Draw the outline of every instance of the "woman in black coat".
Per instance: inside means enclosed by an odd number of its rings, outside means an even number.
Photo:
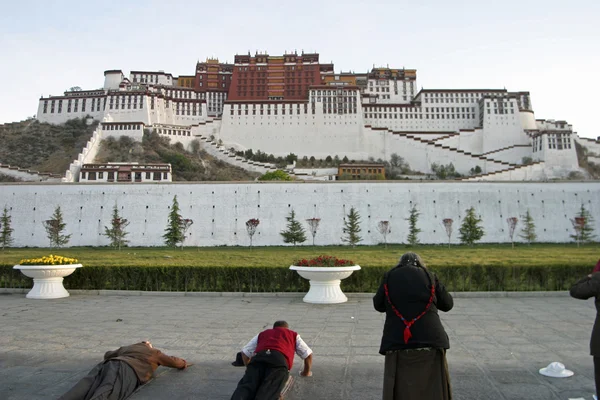
[[[406,253],[401,258],[397,266],[385,274],[382,283],[373,299],[375,309],[380,312],[385,312],[386,316],[379,354],[385,355],[383,400],[417,399],[440,400],[452,399],[445,351],[449,348],[449,341],[438,314],[438,310],[449,311],[453,306],[453,299],[434,274],[428,271],[418,255],[414,253]]]
[[[600,259],[594,269],[592,274],[578,281],[570,290],[570,295],[577,299],[586,300],[592,297],[595,297],[596,317],[592,332],[590,343],[590,353],[593,357],[596,391],[596,396],[600,395],[600,323],[599,319],[600,309]]]

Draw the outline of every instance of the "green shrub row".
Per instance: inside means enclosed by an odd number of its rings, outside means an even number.
[[[81,267],[63,281],[67,289],[100,290],[180,291],[233,292],[304,292],[308,290],[308,282],[286,267],[213,267],[172,266],[168,267]],[[586,265],[552,266],[446,266],[438,268],[431,268],[450,291],[547,291],[568,290],[573,283],[590,272],[590,266]],[[344,292],[375,292],[380,284],[383,273],[389,269],[385,267],[364,267],[341,282]],[[33,282],[19,271],[12,269],[13,265],[1,265],[0,270],[0,288],[30,288]]]

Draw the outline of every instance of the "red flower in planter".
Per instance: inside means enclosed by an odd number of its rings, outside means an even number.
[[[305,259],[301,259],[294,262],[293,265],[298,266],[323,267],[332,267],[351,266],[356,264],[353,261],[344,259],[339,259],[333,256],[323,255],[316,257],[309,260]]]

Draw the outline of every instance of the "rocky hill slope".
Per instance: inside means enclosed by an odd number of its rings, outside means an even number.
[[[59,174],[64,174],[70,163],[75,159],[92,135],[98,123],[88,125],[84,119],[71,120],[61,125],[53,125],[45,123],[41,123],[34,119],[30,119],[25,121],[8,124],[0,125],[0,163],[18,167]]]
[[[61,125],[41,123],[34,119],[19,122],[0,125],[0,163],[49,173],[64,174],[70,164],[79,154],[96,129],[97,123],[88,124],[85,119],[73,119]],[[254,180],[258,175],[230,165],[209,155],[201,149],[200,142],[193,142],[192,151],[186,151],[180,143],[171,144],[168,139],[146,131],[142,144],[127,137],[109,138],[101,144],[101,149],[97,157],[96,162],[163,162],[172,164],[174,181],[203,181]],[[15,181],[16,179],[0,174],[0,181]]]

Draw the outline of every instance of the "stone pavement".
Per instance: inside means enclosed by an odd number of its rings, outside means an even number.
[[[180,356],[195,364],[185,371],[160,368],[155,379],[135,393],[132,399],[229,399],[244,369],[231,366],[235,354],[252,336],[278,319],[286,319],[314,350],[314,377],[297,378],[287,399],[335,400],[339,399],[372,400],[381,398],[383,358],[377,353],[384,316],[374,311],[370,297],[352,296],[347,304],[335,305],[311,305],[303,303],[300,296],[168,296],[162,295],[120,296],[74,295],[70,298],[47,301],[25,299],[24,294],[1,294],[0,299],[0,399],[54,399],[68,389],[101,359],[105,351],[146,339],[168,354]],[[592,301],[577,301],[562,293],[546,297],[456,297],[454,310],[441,316],[450,338],[451,348],[448,354],[454,398],[460,400],[512,399],[553,400],[583,397],[590,400],[594,391],[592,359],[588,354],[588,343],[595,315]],[[560,361],[576,373],[573,377],[560,379],[540,376],[538,370],[553,361]],[[292,373],[297,374],[302,362],[297,356]]]

